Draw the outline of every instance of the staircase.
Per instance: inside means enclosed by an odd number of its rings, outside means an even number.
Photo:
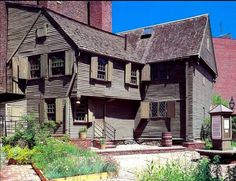
[[[116,147],[115,143],[116,129],[106,122],[104,123],[104,127],[103,127],[95,122],[94,123],[94,145],[95,147],[99,147],[100,145],[100,139],[105,139],[106,146],[106,150],[108,148],[114,148]]]

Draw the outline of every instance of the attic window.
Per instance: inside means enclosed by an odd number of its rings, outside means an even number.
[[[143,39],[151,37],[151,36],[153,32],[153,28],[151,27],[147,27],[149,28],[144,28],[143,33],[141,36],[141,39]]]

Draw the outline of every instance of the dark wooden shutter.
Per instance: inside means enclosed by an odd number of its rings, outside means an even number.
[[[140,117],[143,119],[148,119],[150,114],[150,103],[148,102],[141,102],[140,106],[141,108],[141,113]]]
[[[29,73],[30,71],[29,66],[28,57],[25,57],[19,56],[19,79],[29,79]]]
[[[97,77],[98,62],[98,57],[96,56],[91,56],[91,61],[90,72],[90,76],[92,79],[96,79]]]
[[[125,83],[128,84],[131,82],[131,63],[127,63],[125,69]]]
[[[168,101],[167,104],[167,117],[174,118],[175,116],[175,101]]]
[[[40,75],[43,79],[44,78],[48,76],[48,54],[42,54],[40,58]]]
[[[66,51],[65,52],[65,75],[72,75],[72,72],[73,64],[75,60],[75,58],[74,51],[70,50]]]
[[[63,115],[64,111],[65,102],[64,98],[57,98],[55,103],[56,105],[56,121],[57,123],[61,123],[63,122],[64,114]]]
[[[42,124],[44,122],[45,118],[45,113],[46,115],[45,111],[46,107],[45,102],[45,100],[40,100],[39,105],[39,120]]]
[[[151,79],[151,73],[149,72],[151,72],[150,68],[150,64],[146,64],[143,68],[142,70],[142,74],[141,77],[142,81],[150,81]]]
[[[111,83],[112,79],[113,67],[113,63],[110,59],[108,62],[107,69],[107,81],[110,81]]]

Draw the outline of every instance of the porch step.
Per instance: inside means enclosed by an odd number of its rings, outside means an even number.
[[[105,141],[106,145],[106,149],[115,148],[116,148],[116,146],[114,142],[115,141],[109,140],[107,140]],[[94,147],[100,147],[100,138],[99,140],[98,138],[94,140]]]

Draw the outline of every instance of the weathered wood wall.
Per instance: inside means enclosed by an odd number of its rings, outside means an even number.
[[[168,120],[158,119],[149,119],[147,123],[145,120],[141,120],[140,119],[140,108],[136,115],[135,122],[135,128],[138,128],[136,132],[142,131],[141,137],[145,137],[160,138],[162,132],[167,130],[172,132],[174,138],[183,138],[185,129],[184,125],[185,121],[185,102],[184,104],[185,98],[185,62],[175,61],[177,62],[168,63],[169,68],[173,76],[169,78],[171,79],[160,81],[152,81],[146,85],[146,88],[144,96],[144,101],[151,102],[171,101],[175,101],[175,117]],[[140,125],[140,120],[142,124],[147,124],[145,125]],[[139,124],[140,129],[138,127]]]
[[[194,139],[199,139],[200,137],[201,128],[204,118],[209,117],[208,113],[210,109],[213,92],[213,78],[212,74],[210,74],[206,66],[202,63],[198,64],[195,64],[194,68],[193,77],[193,121],[193,135]]]
[[[83,54],[82,54],[80,59],[78,63],[78,79],[77,83],[78,91],[78,97],[83,96],[87,96],[102,97],[124,99],[137,100],[141,100],[140,96],[140,92],[138,87],[126,86],[125,83],[125,63],[117,60],[113,60],[113,71],[111,84],[107,83],[109,84],[98,82],[91,82],[90,79],[90,56]]]

